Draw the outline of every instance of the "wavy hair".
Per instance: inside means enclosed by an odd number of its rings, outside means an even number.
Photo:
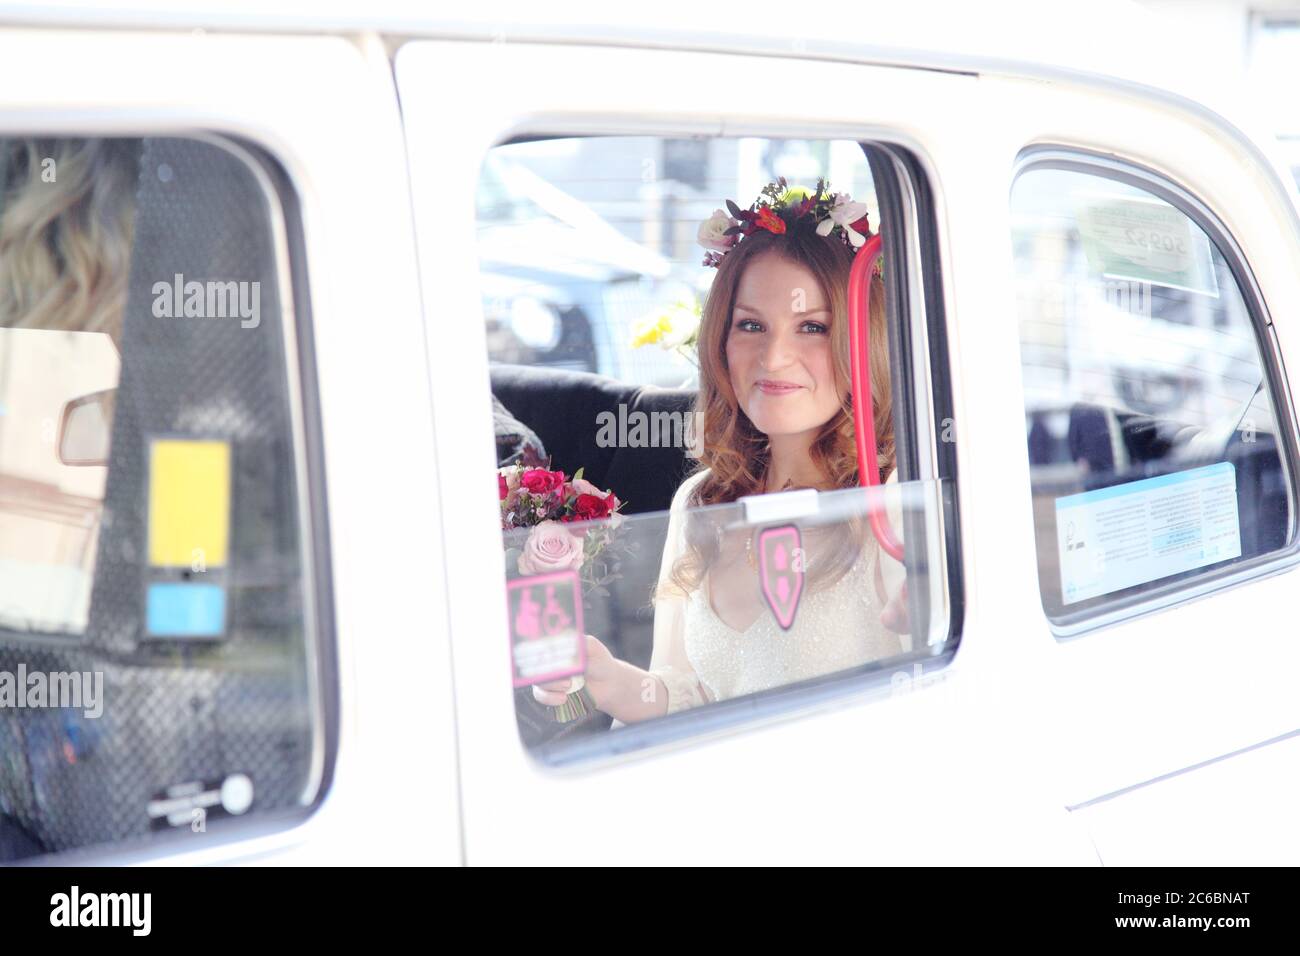
[[[851,388],[847,285],[855,253],[837,237],[821,237],[811,228],[796,228],[778,235],[763,230],[746,237],[723,257],[703,308],[699,337],[700,387],[696,407],[696,420],[702,423],[702,452],[695,474],[707,468],[710,474],[694,489],[687,506],[695,507],[725,503],[762,492],[771,457],[767,437],[756,428],[740,408],[725,354],[737,289],[746,268],[758,257],[771,252],[809,270],[816,278],[833,314],[830,324],[834,376],[843,399],[837,412],[821,426],[810,447],[811,459],[833,489],[851,488],[859,483]],[[869,358],[880,481],[884,480],[894,465],[895,449],[883,279],[872,276],[869,327],[873,348]],[[670,573],[671,586],[682,594],[697,588],[720,553],[719,516],[705,512],[691,512],[686,523],[687,552],[677,559]],[[842,524],[830,549],[831,559],[809,563],[809,590],[835,582],[852,566],[865,542],[865,521]]]
[[[124,139],[29,138],[0,141],[0,327],[96,332],[107,332],[119,346],[127,289],[134,222],[136,184],[140,141]],[[47,167],[53,178],[46,180]]]

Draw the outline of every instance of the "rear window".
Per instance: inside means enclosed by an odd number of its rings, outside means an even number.
[[[266,167],[231,147],[179,138],[16,138],[0,139],[0,861],[71,850],[139,849],[224,829],[243,819],[284,818],[315,799],[323,761],[311,566],[308,561],[299,430],[286,321],[292,313],[276,222],[282,213]]]
[[[1241,260],[1207,214],[1166,184],[1131,170],[1048,163],[1029,167],[1015,182],[1012,205],[1027,436],[1042,600],[1049,617],[1063,626],[1204,586],[1234,571],[1258,565],[1293,541],[1294,496],[1276,412],[1285,395],[1276,372],[1270,333],[1255,314]]]

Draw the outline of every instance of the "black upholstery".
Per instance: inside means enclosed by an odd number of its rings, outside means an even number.
[[[552,466],[572,475],[581,466],[584,478],[601,488],[611,490],[626,503],[625,514],[667,510],[675,490],[694,465],[683,447],[658,447],[600,446],[601,413],[609,412],[615,421],[633,421],[635,412],[649,417],[663,411],[689,417],[696,397],[692,390],[641,387],[590,373],[521,365],[493,364],[490,369],[492,393],[520,421],[538,434],[552,458]],[[646,441],[662,441],[670,436],[650,437],[651,429],[647,429]],[[626,408],[620,420],[620,405]]]

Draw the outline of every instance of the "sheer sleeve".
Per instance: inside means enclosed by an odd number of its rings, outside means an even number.
[[[674,563],[685,551],[685,511],[691,492],[708,472],[700,472],[684,481],[675,494],[672,502],[659,577],[660,593],[655,605],[652,654],[649,671],[663,682],[668,694],[667,714],[710,702],[712,698],[696,674],[687,656],[685,644],[685,617],[687,597],[670,592],[662,594]]]

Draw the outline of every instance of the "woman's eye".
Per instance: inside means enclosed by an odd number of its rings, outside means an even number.
[[[762,327],[760,323],[752,319],[739,319],[735,327],[743,331],[762,331]]]
[[[816,334],[824,334],[827,330],[827,326],[822,323],[811,321],[807,321],[801,325],[801,329],[808,332]]]

